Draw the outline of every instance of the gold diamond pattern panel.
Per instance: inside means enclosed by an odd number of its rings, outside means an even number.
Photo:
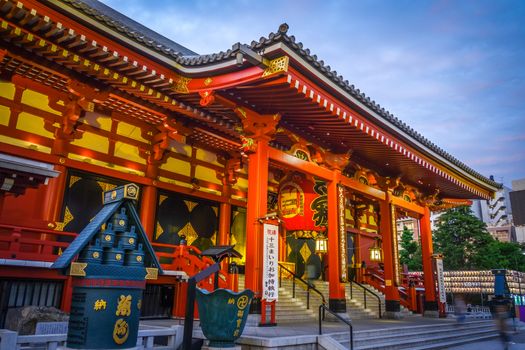
[[[311,251],[305,241],[302,246],[299,252],[300,252],[301,255],[305,263],[307,262],[309,257],[310,257],[311,253]]]

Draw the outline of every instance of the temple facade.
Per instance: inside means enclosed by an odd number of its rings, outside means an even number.
[[[230,50],[202,56],[158,34],[94,0],[4,0],[0,6],[0,222],[0,313],[24,305],[52,305],[68,311],[72,279],[48,268],[102,206],[102,192],[127,183],[138,184],[141,198],[136,204],[142,223],[166,273],[147,287],[144,305],[146,316],[183,315],[185,285],[180,275],[192,275],[211,263],[198,254],[215,245],[234,245],[243,257],[234,261],[244,275],[245,287],[256,292],[250,313],[259,315],[266,281],[263,230],[266,222],[278,226],[278,259],[298,275],[329,282],[328,305],[335,312],[346,311],[345,284],[351,279],[375,285],[385,293],[387,314],[395,315],[402,305],[413,307],[398,256],[396,219],[409,217],[417,219],[423,257],[425,311],[438,311],[438,301],[430,220],[430,211],[464,203],[471,199],[490,199],[501,185],[474,171],[406,125],[341,77],[288,33],[287,25],[249,45],[234,44]],[[236,281],[224,263],[220,285],[235,288]],[[369,256],[377,248],[380,256]],[[315,245],[324,242],[327,249]]]

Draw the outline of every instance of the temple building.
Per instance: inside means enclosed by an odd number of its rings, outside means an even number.
[[[72,278],[48,268],[102,206],[102,192],[127,183],[138,184],[141,198],[136,204],[144,228],[166,272],[146,288],[142,316],[181,316],[184,312],[186,286],[180,275],[193,275],[211,263],[199,253],[215,245],[233,245],[243,257],[234,261],[244,276],[244,287],[256,292],[250,312],[258,316],[267,299],[264,292],[270,278],[266,272],[266,223],[278,226],[277,261],[297,276],[327,282],[326,301],[332,311],[346,313],[349,279],[372,284],[385,295],[386,316],[396,317],[402,306],[415,311],[414,295],[410,294],[399,263],[396,219],[416,218],[422,247],[424,280],[424,313],[437,313],[439,303],[430,220],[431,211],[465,203],[472,199],[491,199],[501,185],[481,175],[413,130],[339,75],[288,33],[288,25],[282,24],[277,31],[248,44],[235,44],[224,52],[201,56],[94,0],[2,0],[0,6],[0,261],[0,315],[22,305],[48,305],[69,311]],[[237,282],[224,263],[219,286],[237,288]],[[201,287],[212,287],[207,281]]]

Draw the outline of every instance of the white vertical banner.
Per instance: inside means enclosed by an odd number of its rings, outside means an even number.
[[[263,224],[263,284],[262,299],[269,301],[278,301],[278,246],[279,242],[278,229],[278,225],[268,224]]]
[[[436,262],[436,267],[437,281],[439,297],[439,301],[443,303],[446,303],[446,293],[445,289],[444,276],[443,261],[440,257],[435,260]]]

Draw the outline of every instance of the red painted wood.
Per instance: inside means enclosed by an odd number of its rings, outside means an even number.
[[[245,269],[245,288],[250,289],[255,293],[255,297],[261,297],[262,287],[262,254],[263,250],[262,241],[262,225],[258,220],[266,215],[267,207],[267,193],[269,158],[269,147],[267,138],[262,138],[257,141],[257,147],[255,153],[250,154],[248,158],[248,198],[246,228],[246,246]]]
[[[422,258],[425,289],[425,301],[429,302],[433,302],[437,301],[436,296],[436,285],[434,275],[433,260],[432,262],[433,248],[430,218],[430,211],[428,207],[424,207],[424,215],[420,219],[420,229],[422,252]]]
[[[154,236],[155,230],[155,219],[157,204],[157,188],[153,186],[148,185],[143,187],[141,196],[140,215],[141,222],[144,229],[151,242]]]
[[[328,219],[328,267],[329,289],[329,299],[345,299],[345,293],[344,284],[342,284],[340,280],[339,248],[339,236],[338,213],[337,207],[338,199],[338,195],[337,186],[340,174],[339,170],[332,172],[331,181],[327,183]]]
[[[393,234],[394,234],[392,226],[391,209],[391,194],[387,192],[386,199],[385,201],[380,201],[380,231],[382,238],[382,245],[384,257],[384,268],[385,294],[386,300],[399,301],[400,299],[398,288],[395,282],[394,258],[393,239]]]

